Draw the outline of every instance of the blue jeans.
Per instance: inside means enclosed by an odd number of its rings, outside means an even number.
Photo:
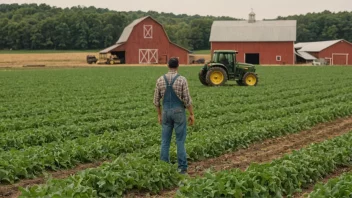
[[[161,151],[160,158],[164,161],[170,163],[169,154],[170,145],[173,129],[175,129],[176,139],[177,151],[178,169],[185,171],[188,167],[185,147],[185,143],[187,132],[187,128],[186,113],[184,107],[177,107],[175,108],[163,110],[162,117],[162,132]]]

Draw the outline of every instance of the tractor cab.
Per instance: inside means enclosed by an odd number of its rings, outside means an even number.
[[[224,65],[226,67],[233,72],[235,72],[236,54],[239,52],[235,51],[214,51],[213,57],[211,62],[216,63],[220,63]]]
[[[212,56],[212,60],[208,63],[206,63],[199,73],[199,79],[201,83],[207,86],[220,86],[225,84],[227,80],[235,80],[239,85],[244,86],[256,86],[258,82],[258,77],[255,73],[256,70],[254,65],[242,63],[237,62],[236,57],[238,53],[237,51],[229,50],[215,50]]]

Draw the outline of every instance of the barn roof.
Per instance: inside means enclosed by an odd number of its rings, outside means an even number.
[[[308,42],[298,43],[294,45],[295,49],[299,50],[297,51],[314,52],[319,52],[339,42],[343,40],[344,39],[339,39],[341,40],[322,41],[316,42]]]
[[[108,53],[112,50],[124,44],[115,44],[99,52],[100,53]]]
[[[313,60],[318,59],[307,52],[302,51],[298,51],[296,52],[295,53],[295,54],[302,58],[306,60]]]
[[[192,52],[191,51],[172,42],[171,41],[168,36],[163,25],[156,20],[154,19],[150,16],[146,16],[135,20],[127,26],[124,29],[119,39],[116,43],[117,44],[122,44],[128,41],[128,39],[132,32],[134,27],[144,20],[148,18],[150,18],[160,25],[163,29],[164,33],[165,31],[166,36],[170,43],[188,52]]]
[[[145,16],[147,17],[143,17],[135,20],[127,26],[124,29],[118,41],[116,42],[118,43],[122,43],[127,42],[128,39],[133,30],[134,27],[145,19],[149,17],[150,16]]]
[[[212,25],[210,38],[210,42],[255,42],[278,41],[296,41],[296,30],[297,22],[294,20],[276,20],[274,21],[257,21],[253,23],[249,23],[248,21],[214,21]]]

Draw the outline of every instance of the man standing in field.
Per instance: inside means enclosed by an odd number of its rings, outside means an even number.
[[[170,163],[169,152],[173,128],[175,129],[177,150],[178,167],[180,174],[186,174],[188,165],[185,147],[185,143],[187,132],[187,125],[185,108],[187,108],[190,114],[188,120],[190,125],[194,125],[194,116],[192,104],[192,100],[189,93],[188,83],[185,77],[179,75],[178,72],[179,63],[177,58],[171,58],[168,63],[169,71],[168,73],[162,76],[157,80],[154,96],[154,104],[156,107],[158,114],[158,120],[162,127],[161,148],[160,159],[166,162]],[[163,97],[163,109],[161,109],[160,101]]]

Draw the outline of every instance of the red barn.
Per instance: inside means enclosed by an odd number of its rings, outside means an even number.
[[[147,16],[134,21],[125,28],[119,39],[115,44],[110,47],[103,50],[99,53],[110,53],[117,56],[124,61],[123,62],[127,64],[166,64],[168,59],[171,57],[179,57],[179,64],[188,64],[189,50],[179,46],[171,42],[166,33],[162,25],[151,17]]]
[[[329,65],[347,65],[352,64],[352,44],[345,40],[341,39],[339,40],[312,42],[298,43],[294,45],[296,52],[297,58],[297,62],[308,62],[315,59],[322,59]]]
[[[250,13],[248,21],[214,21],[212,25],[210,39],[211,47],[211,51],[218,50],[238,50],[237,61],[255,64],[294,64],[294,43],[296,40],[296,20],[290,20],[260,21],[255,21],[255,13]]]

